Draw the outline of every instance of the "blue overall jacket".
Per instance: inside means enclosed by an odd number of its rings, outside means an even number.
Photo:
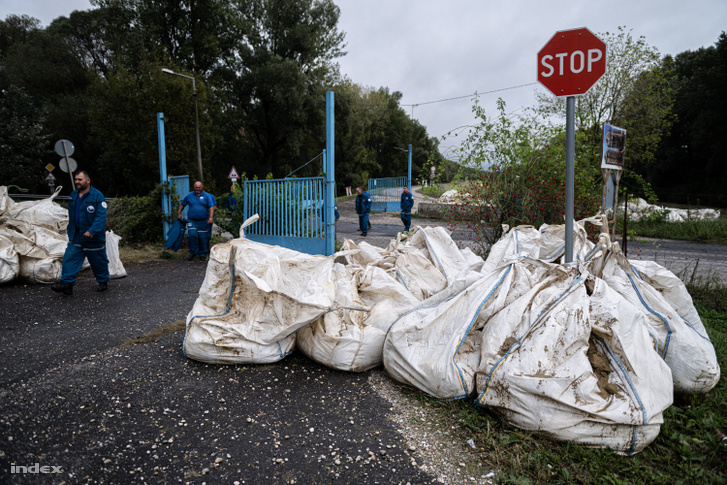
[[[79,202],[79,195],[78,190],[74,190],[71,194],[68,209],[69,219],[69,223],[67,227],[67,234],[71,242],[82,236],[85,232],[89,232],[93,236],[89,241],[100,242],[105,242],[105,226],[107,215],[107,204],[103,194],[92,186],[90,186],[89,190],[80,202],[81,206],[77,214],[76,206]]]

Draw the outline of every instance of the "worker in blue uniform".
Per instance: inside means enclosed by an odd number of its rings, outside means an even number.
[[[409,232],[411,224],[411,211],[413,207],[414,203],[413,195],[406,186],[403,189],[400,202],[401,215],[401,219],[404,226],[404,232],[407,233]]]
[[[368,231],[371,227],[369,221],[369,215],[372,204],[372,200],[369,194],[363,189],[365,188],[361,186],[357,188],[357,196],[355,200],[355,210],[359,217],[359,231],[362,232],[362,236],[366,236]]]
[[[84,259],[88,259],[98,285],[97,291],[107,291],[109,278],[108,259],[105,246],[105,229],[107,206],[104,195],[90,184],[91,180],[86,171],[80,171],[74,177],[75,190],[71,193],[68,207],[69,219],[67,230],[69,241],[63,259],[60,282],[56,283],[50,288],[54,291],[68,295],[72,295],[76,277],[82,267]]]
[[[208,249],[212,233],[212,228],[216,203],[216,199],[210,194],[204,191],[202,182],[196,181],[194,185],[194,190],[185,196],[180,205],[178,211],[178,219],[182,218],[182,211],[184,207],[189,207],[187,215],[187,234],[189,249],[189,253],[188,260],[192,260],[196,256],[203,260],[207,258]]]

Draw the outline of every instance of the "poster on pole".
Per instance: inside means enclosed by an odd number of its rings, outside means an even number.
[[[626,133],[625,129],[620,128],[606,124],[604,124],[603,135],[603,147],[601,169],[623,170],[625,149]]]

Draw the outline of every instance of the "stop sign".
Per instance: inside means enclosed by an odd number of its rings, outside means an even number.
[[[606,44],[586,28],[558,31],[538,53],[538,81],[557,96],[568,96],[585,94],[605,72],[606,64]]]

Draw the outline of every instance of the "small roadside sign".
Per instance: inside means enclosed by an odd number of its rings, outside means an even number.
[[[52,172],[55,168],[55,166],[49,163],[49,164],[46,165],[45,168],[48,172]]]
[[[608,124],[604,124],[603,135],[602,161],[601,166],[602,169],[623,170],[624,166],[624,162],[626,135],[626,130]]]
[[[50,182],[51,181],[55,181],[56,179],[56,178],[52,173],[48,173],[46,177],[46,180]]]
[[[75,172],[78,167],[77,163],[74,158],[69,157],[60,159],[59,165],[62,171],[67,173],[71,173]]]
[[[235,167],[233,166],[227,178],[235,181],[239,179],[240,178],[237,172]]]
[[[73,143],[68,140],[62,139],[57,141],[54,148],[56,152],[59,156],[65,157],[69,157],[74,154],[75,148]]]

